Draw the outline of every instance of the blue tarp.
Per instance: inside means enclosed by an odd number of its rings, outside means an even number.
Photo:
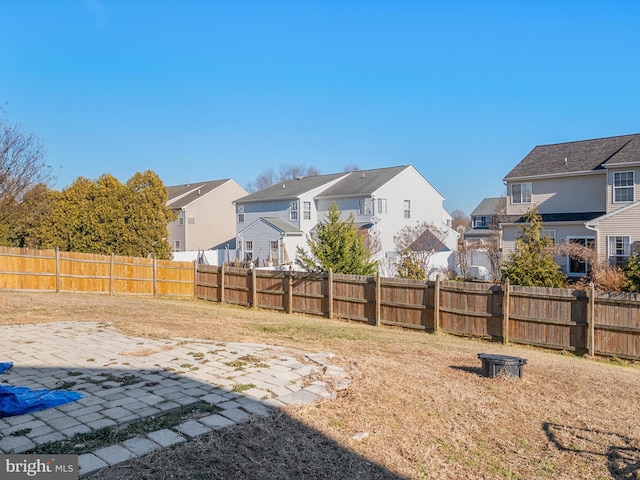
[[[0,384],[0,418],[28,413],[54,407],[77,400],[83,397],[83,393],[61,390],[35,390],[25,387],[17,387]],[[5,363],[0,363],[0,373],[8,369],[13,365],[12,362]]]

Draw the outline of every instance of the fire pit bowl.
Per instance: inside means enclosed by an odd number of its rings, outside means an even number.
[[[500,374],[510,376],[518,376],[519,378],[523,378],[523,366],[527,363],[527,359],[511,356],[482,353],[478,353],[478,357],[482,363],[482,375],[488,377],[493,377]]]

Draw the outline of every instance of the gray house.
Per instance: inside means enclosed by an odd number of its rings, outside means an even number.
[[[541,215],[545,232],[556,242],[574,242],[595,248],[602,259],[606,259],[611,265],[623,265],[640,240],[640,134],[613,137],[537,146],[503,178],[507,188],[506,216],[501,222],[504,254],[508,254],[515,249],[515,242],[526,213],[535,206]],[[569,276],[583,276],[588,270],[588,265],[565,257],[557,259],[561,266]]]
[[[494,198],[484,198],[471,213],[471,228],[464,232],[463,237],[465,247],[480,246],[491,242],[499,244],[500,236],[499,225],[506,212],[506,197],[496,197]]]

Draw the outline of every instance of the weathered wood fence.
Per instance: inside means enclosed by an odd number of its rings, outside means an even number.
[[[445,281],[426,282],[401,279],[332,274],[316,274],[287,271],[267,271],[235,268],[227,266],[196,266],[190,262],[175,262],[150,259],[0,247],[0,290],[36,290],[56,292],[86,292],[116,295],[160,295],[188,297],[291,313],[300,313],[379,325],[395,326],[537,346],[554,349],[640,360],[640,294],[602,292]]]
[[[194,297],[194,262],[176,262],[151,258],[145,258],[65,252],[54,250],[37,250],[17,248],[0,247],[0,289],[17,290],[31,290],[55,292],[82,292],[108,294],[187,296]]]

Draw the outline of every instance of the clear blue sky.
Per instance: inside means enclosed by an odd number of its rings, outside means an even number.
[[[640,2],[632,1],[285,1],[210,1],[4,0],[0,2],[0,99],[9,120],[38,135],[47,147],[47,160],[57,178],[54,188],[63,189],[80,176],[94,179],[107,172],[126,182],[136,171],[155,170],[167,185],[231,177],[244,186],[270,165],[299,164],[314,166],[324,173],[340,172],[349,163],[364,169],[412,163],[446,199],[445,208],[469,213],[484,198],[504,194],[503,177],[536,145],[640,132]]]

